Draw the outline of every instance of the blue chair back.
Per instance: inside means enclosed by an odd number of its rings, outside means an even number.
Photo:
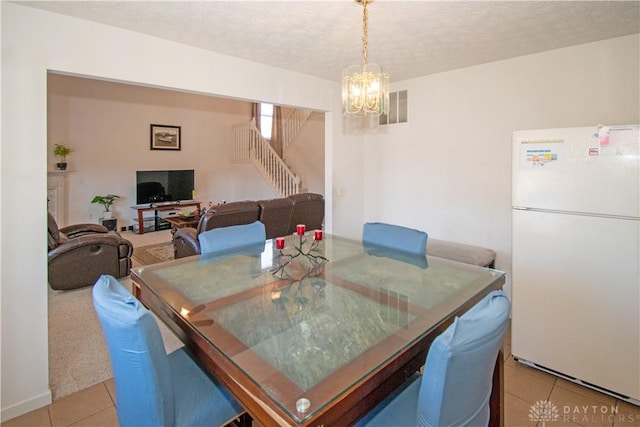
[[[418,255],[408,252],[402,252],[384,247],[380,246],[364,245],[365,253],[375,256],[388,258],[403,262],[424,269],[428,268],[428,263],[426,255]]]
[[[508,323],[510,303],[503,291],[493,291],[462,316],[456,319],[452,325],[434,341],[428,353],[419,394],[417,424],[421,426],[487,426],[489,419],[489,399],[491,394],[493,371]]]
[[[266,232],[264,224],[258,220],[252,223],[217,228],[203,232],[198,235],[200,246],[201,254],[222,254],[246,248],[255,248],[261,244],[263,249],[266,241]]]
[[[376,222],[374,223],[365,223],[363,227],[363,236],[362,240],[365,247],[381,247],[421,256],[426,256],[427,233],[422,231],[406,227],[384,223]]]
[[[93,287],[93,303],[106,338],[115,380],[118,419],[121,426],[169,426],[175,424],[175,402],[173,384],[169,362],[158,326],[154,318],[146,308],[112,276],[102,275]]]

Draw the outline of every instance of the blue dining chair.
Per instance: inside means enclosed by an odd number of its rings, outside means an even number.
[[[182,348],[167,355],[158,325],[150,312],[112,276],[102,275],[93,286],[93,303],[106,338],[115,380],[117,417],[121,427],[223,425],[240,416],[244,411],[231,395],[201,369]]]
[[[382,247],[421,256],[426,256],[427,233],[422,231],[406,227],[390,224],[378,222],[364,223],[362,240],[364,246]]]
[[[358,422],[357,426],[382,426],[386,427],[399,426],[460,427],[465,426],[472,427],[487,426],[490,418],[489,402],[492,386],[493,372],[507,326],[510,310],[510,303],[503,291],[493,291],[479,302],[466,313],[458,318],[440,335],[434,341],[429,349],[423,374],[415,374]]]
[[[266,239],[266,232],[264,224],[258,220],[252,223],[216,228],[199,234],[198,238],[200,245],[200,254],[224,254],[248,248],[254,248],[262,245],[263,250]]]

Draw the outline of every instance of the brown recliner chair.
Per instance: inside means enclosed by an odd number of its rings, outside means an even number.
[[[51,288],[57,290],[68,290],[86,286],[93,285],[101,275],[106,274],[111,275],[117,278],[127,276],[130,272],[133,249],[131,242],[122,238],[116,231],[109,231],[106,227],[96,224],[79,224],[63,227],[59,229],[54,218],[48,213],[48,277]]]

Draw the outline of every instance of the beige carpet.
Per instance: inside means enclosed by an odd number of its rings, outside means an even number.
[[[50,387],[55,400],[109,379],[113,376],[108,352],[104,336],[92,303],[92,286],[69,291],[56,291],[49,289],[49,365]],[[140,256],[136,261],[146,265],[172,259],[173,255],[171,244],[158,244],[134,249]],[[170,352],[183,345],[160,320],[158,321],[167,351]],[[120,280],[127,289],[131,290],[131,280],[127,277]]]

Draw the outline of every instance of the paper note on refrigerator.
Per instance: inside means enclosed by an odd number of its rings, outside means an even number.
[[[561,139],[548,139],[546,140],[524,140],[520,142],[520,160],[522,169],[539,170],[548,170],[555,166],[561,157],[558,153],[562,150],[564,141]]]
[[[601,126],[598,130],[598,137],[600,149],[600,156],[636,156],[640,155],[640,145],[638,141],[640,137],[637,126]]]

